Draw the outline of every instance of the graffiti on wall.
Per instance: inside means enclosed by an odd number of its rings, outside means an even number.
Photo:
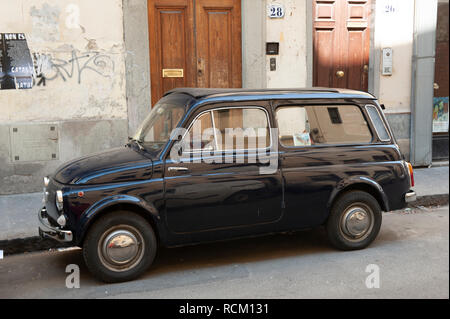
[[[114,61],[110,54],[94,50],[90,50],[82,52],[74,49],[66,53],[47,53],[37,52],[30,54],[26,39],[25,34],[21,33],[10,33],[6,34],[0,34],[0,89],[31,89],[33,85],[40,86],[46,86],[47,82],[59,79],[65,82],[69,79],[76,79],[77,83],[81,85],[84,74],[88,72],[92,72],[103,78],[112,78],[114,73],[115,67]],[[60,57],[65,54],[65,58]]]
[[[76,50],[72,50],[67,59],[55,58],[52,54],[46,53],[33,53],[34,69],[34,77],[35,85],[40,86],[46,86],[48,81],[52,81],[58,79],[65,81],[69,79],[76,78],[78,85],[82,83],[83,74],[87,72],[93,72],[104,78],[112,78],[115,69],[115,65],[113,60],[109,54],[94,51],[80,52]]]

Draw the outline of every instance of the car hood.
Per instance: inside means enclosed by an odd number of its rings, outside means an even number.
[[[152,174],[152,159],[146,156],[130,147],[129,146],[112,149],[76,159],[66,163],[59,167],[53,177],[58,182],[64,184],[99,184],[121,182],[141,180],[146,179],[150,179]]]

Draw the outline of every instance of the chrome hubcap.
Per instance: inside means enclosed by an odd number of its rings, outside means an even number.
[[[343,233],[352,239],[361,239],[367,236],[373,226],[373,216],[372,212],[369,208],[364,205],[354,205],[349,208],[344,212],[343,217],[341,221],[341,229]]]
[[[105,239],[103,248],[105,252],[105,256],[113,263],[121,264],[126,263],[133,259],[137,255],[138,249],[138,242],[136,237],[129,231],[120,230],[112,233]]]
[[[130,226],[120,226],[110,230],[103,235],[99,243],[99,251],[102,263],[109,269],[115,271],[125,271],[132,268],[139,263],[143,255],[143,240],[141,234],[134,228]]]

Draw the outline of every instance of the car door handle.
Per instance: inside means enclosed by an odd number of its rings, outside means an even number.
[[[188,171],[188,168],[186,167],[168,167],[168,171],[170,172],[171,171]]]

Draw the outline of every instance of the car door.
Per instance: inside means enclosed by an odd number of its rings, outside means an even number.
[[[270,133],[270,115],[266,102],[249,105],[235,104],[218,105],[196,112],[192,117],[182,141],[183,150],[179,159],[167,158],[165,162],[164,182],[165,186],[165,213],[167,226],[173,233],[187,233],[229,228],[242,227],[275,222],[281,218],[282,185],[281,174],[278,168],[278,154],[272,151],[272,137]],[[252,130],[261,132],[254,140],[244,136]]]

